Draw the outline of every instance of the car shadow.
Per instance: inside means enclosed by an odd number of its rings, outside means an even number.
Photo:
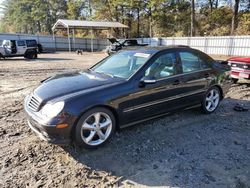
[[[66,58],[45,58],[40,57],[34,61],[63,61],[72,60],[74,59]]]
[[[239,112],[232,110],[237,103],[243,105],[250,110],[250,102],[246,100],[239,100],[227,98],[222,101],[220,106],[215,113],[207,115],[201,113],[199,109],[187,110],[142,123],[135,126],[124,129],[120,132],[115,134],[111,140],[105,145],[95,150],[90,150],[82,149],[72,146],[64,146],[63,149],[79,162],[90,167],[91,169],[105,171],[117,176],[123,177],[118,184],[120,185],[151,186],[159,186],[202,187],[207,186],[214,187],[222,185],[226,187],[233,184],[237,175],[246,174],[246,169],[250,168],[249,162],[250,160],[249,152],[246,148],[250,142],[249,132],[250,134],[250,117],[249,112]]]
[[[10,58],[2,59],[1,58],[0,63],[2,62],[9,61],[25,61],[29,62],[40,61],[65,61],[72,60],[74,59],[66,58],[52,58],[54,57],[48,58],[39,57],[36,59],[26,59],[21,57],[19,58]]]

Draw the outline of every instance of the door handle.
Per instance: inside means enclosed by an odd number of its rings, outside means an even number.
[[[180,84],[180,80],[175,80],[173,83],[173,85],[179,85]]]

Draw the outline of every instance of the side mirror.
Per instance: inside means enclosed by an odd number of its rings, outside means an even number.
[[[155,78],[144,76],[146,77],[143,77],[140,81],[140,86],[144,86],[150,84],[155,84],[156,83],[156,79]]]
[[[217,61],[218,63],[224,65],[228,65],[228,61],[218,60]]]

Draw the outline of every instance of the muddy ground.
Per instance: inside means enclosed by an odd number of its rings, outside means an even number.
[[[143,123],[123,130],[115,135],[108,144],[99,149],[90,151],[69,146],[63,146],[52,145],[40,140],[28,127],[23,109],[23,98],[29,93],[44,79],[53,74],[86,68],[104,57],[103,53],[85,53],[81,56],[71,53],[59,53],[55,54],[41,54],[38,60],[30,61],[19,58],[0,61],[0,183],[0,187],[114,187],[118,186],[127,187],[151,186],[166,187],[235,187],[239,188],[250,187],[250,112],[237,112],[232,109],[238,103],[250,109],[250,83],[243,81],[238,84],[234,84],[216,112],[210,115],[203,115],[198,109],[181,112]]]

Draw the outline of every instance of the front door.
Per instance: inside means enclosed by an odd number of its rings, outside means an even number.
[[[135,83],[136,91],[132,94],[131,98],[133,98],[133,108],[126,110],[129,111],[133,111],[135,115],[132,120],[139,120],[143,118],[151,117],[157,115],[168,112],[181,107],[183,105],[181,97],[182,93],[181,75],[179,75],[178,70],[179,64],[177,60],[177,56],[175,52],[172,52],[163,52],[158,55],[153,62],[146,70],[143,75],[147,80],[147,78],[155,81],[155,83],[147,84],[141,86],[137,83]]]
[[[12,54],[11,43],[11,41],[9,40],[4,40],[3,42],[3,46],[5,54],[3,55],[10,56]]]

